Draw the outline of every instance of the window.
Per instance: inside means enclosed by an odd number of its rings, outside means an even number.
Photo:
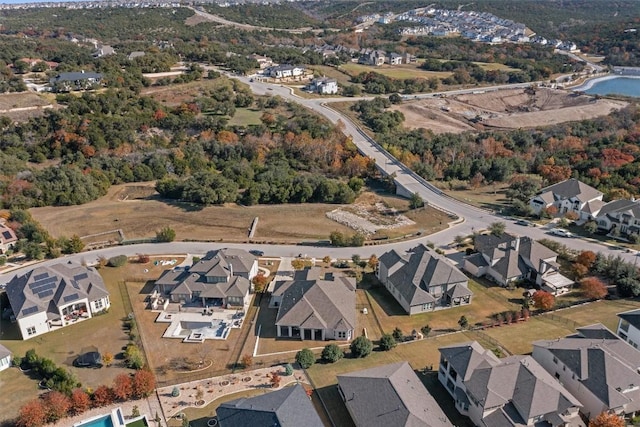
[[[346,339],[347,335],[346,331],[338,331],[337,334],[337,338],[340,339]]]
[[[96,299],[95,304],[96,310],[99,310],[103,308],[103,300],[101,299],[97,300]]]
[[[28,326],[27,331],[28,336],[34,335],[36,332],[36,328],[34,327],[29,327]]]

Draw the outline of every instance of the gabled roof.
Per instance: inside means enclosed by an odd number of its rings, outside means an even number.
[[[2,244],[6,244],[14,242],[18,240],[14,230],[7,226],[4,222],[0,221],[0,243]]]
[[[447,427],[452,426],[446,416],[433,397],[426,389],[407,362],[400,362],[337,376],[338,382],[345,399],[345,403],[353,417],[356,425],[375,427],[400,426]]]
[[[15,275],[7,285],[6,291],[16,319],[20,319],[38,313],[54,310],[54,314],[59,315],[55,307],[67,305],[75,301],[86,298],[91,302],[109,295],[101,277],[94,268],[86,267],[77,264],[67,263],[61,263],[48,266],[37,267],[22,275]]]
[[[355,279],[346,277],[337,277],[332,280],[294,280],[277,283],[273,295],[282,295],[282,300],[279,306],[275,325],[296,326],[307,328],[348,330],[354,329],[356,325],[355,300]]]
[[[406,255],[399,254],[394,250],[382,255],[379,261],[391,272],[388,280],[411,306],[434,302],[435,298],[429,293],[429,288],[438,286],[458,284],[465,285],[469,279],[458,269],[449,262],[445,257],[430,250],[423,245],[419,245]]]
[[[573,178],[554,184],[544,188],[540,191],[540,195],[550,192],[554,195],[555,199],[570,199],[575,197],[583,202],[585,202],[602,197],[603,193],[592,187],[576,179]]]
[[[93,79],[97,80],[102,79],[103,75],[99,73],[89,72],[64,72],[51,79],[50,80],[50,84],[53,84],[66,81],[73,82],[80,80]]]
[[[634,327],[640,330],[640,309],[635,309],[633,310],[632,310],[620,313],[617,316],[622,319],[626,321]]]
[[[440,353],[444,357],[463,380],[469,379],[474,370],[479,366],[494,366],[500,363],[498,358],[490,351],[485,349],[476,341],[475,341],[439,348]]]
[[[195,273],[218,277],[245,274],[249,273],[258,258],[246,251],[239,249],[224,248],[222,249],[208,252],[200,261],[192,266],[189,271]]]
[[[501,359],[498,365],[480,365],[474,370],[469,379],[464,382],[468,393],[476,399],[485,410],[498,407],[504,407],[511,403],[520,416],[521,420],[526,420],[551,413],[564,413],[568,408],[581,406],[578,400],[570,393],[530,356],[521,356],[517,355]],[[504,415],[510,416],[507,410]]]
[[[546,349],[576,375],[576,379],[608,407],[614,409],[625,406],[625,413],[640,409],[640,375],[637,370],[640,365],[640,353],[635,349],[609,331],[611,338],[587,338],[592,335],[591,331],[606,328],[600,324],[597,328],[586,328],[586,336],[580,333],[558,340],[550,340],[533,342],[534,347]]]
[[[12,352],[7,348],[1,344],[0,345],[0,360],[12,355]]]
[[[216,411],[220,427],[245,427],[249,426],[264,427],[278,426],[283,427],[325,427],[308,397],[302,385],[298,384],[251,398],[243,398],[234,400],[221,404]]]

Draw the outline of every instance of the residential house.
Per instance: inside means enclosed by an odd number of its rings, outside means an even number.
[[[333,339],[347,341],[353,339],[356,325],[356,314],[355,279],[324,272],[321,268],[313,268],[296,272],[293,280],[280,281],[276,283],[270,301],[270,307],[278,307],[276,319],[277,337],[284,337],[315,340],[319,339],[324,340]]]
[[[98,58],[106,56],[113,55],[116,53],[114,49],[109,45],[97,45],[96,49],[93,53],[94,58]]]
[[[618,314],[619,320],[616,335],[628,343],[632,346],[637,349],[640,344],[640,309],[636,309],[634,310],[626,311]]]
[[[403,63],[403,56],[394,52],[392,52],[388,54],[387,58],[387,62],[392,65],[399,65]]]
[[[545,370],[530,356],[517,355],[499,359],[489,350],[484,349],[480,344],[474,341],[438,349],[441,355],[437,378],[454,399],[456,408],[462,414],[468,416],[475,425],[480,427],[553,426],[585,426],[579,415],[580,402]]]
[[[599,229],[615,234],[628,235],[640,233],[640,201],[636,200],[623,200],[615,200],[605,204],[600,210],[596,217],[596,221]]]
[[[414,314],[468,304],[471,302],[472,293],[468,288],[468,279],[459,269],[454,266],[443,256],[423,245],[420,245],[406,253],[401,253],[395,250],[388,251],[379,258],[377,277],[408,314]]]
[[[49,83],[53,92],[67,92],[75,90],[84,90],[93,88],[101,82],[103,75],[99,73],[87,72],[82,71],[80,72],[69,72],[61,73],[55,77],[50,79]]]
[[[595,218],[600,210],[604,205],[603,198],[603,193],[592,187],[576,179],[572,178],[543,188],[535,197],[531,198],[529,204],[535,214],[539,214],[549,207],[554,206],[557,210],[559,215],[563,216],[570,212],[577,214],[579,220],[589,220]]]
[[[358,63],[367,65],[378,66],[383,65],[387,60],[387,55],[385,51],[379,50],[367,50],[358,58]]]
[[[12,249],[18,239],[15,232],[12,228],[8,227],[4,221],[0,221],[0,254],[4,254],[8,250]]]
[[[582,403],[585,416],[592,419],[604,411],[610,411],[619,415],[634,415],[640,408],[640,352],[614,334],[600,323],[586,328],[577,328],[578,333],[561,339],[538,341],[533,343],[533,358],[553,376]]]
[[[254,59],[258,64],[260,69],[263,70],[274,65],[273,61],[270,57],[266,56],[256,55],[258,54],[253,54],[248,56],[249,59]]]
[[[12,361],[12,355],[11,351],[1,344],[0,345],[0,371],[2,371],[11,367]]]
[[[335,79],[325,77],[321,77],[312,80],[308,86],[309,91],[321,94],[336,94],[338,91],[338,87],[337,80]]]
[[[463,269],[476,277],[486,276],[503,286],[518,280],[528,280],[553,295],[558,295],[569,292],[574,282],[560,273],[557,261],[557,253],[528,237],[517,237],[504,233],[500,236],[490,235],[479,235],[475,237],[474,242],[475,253],[464,258]]]
[[[37,267],[24,274],[14,276],[7,284],[6,291],[13,314],[23,339],[29,339],[56,329],[70,325],[79,321],[88,319],[110,307],[109,294],[101,277],[95,269],[68,262],[46,266]]]
[[[338,376],[338,389],[348,411],[357,427],[384,427],[389,426],[400,427],[404,426],[443,427],[453,426],[431,394],[430,394],[407,362],[400,362],[349,373]]]
[[[272,78],[279,79],[284,79],[289,78],[300,77],[304,75],[306,70],[304,66],[297,66],[286,64],[283,65],[273,66],[265,68],[264,74]]]
[[[219,427],[273,426],[286,427],[323,427],[324,425],[313,405],[301,384],[296,384],[295,386],[287,387],[253,397],[236,399],[221,404],[216,410],[217,419]]]
[[[170,297],[170,301],[185,304],[197,303],[204,307],[212,306],[233,307],[241,308],[248,305],[250,301],[251,281],[258,273],[257,257],[243,250],[226,248],[210,252],[188,270],[181,269],[165,271],[156,282],[159,292]]]

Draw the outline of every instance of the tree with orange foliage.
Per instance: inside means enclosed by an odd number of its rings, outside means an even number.
[[[20,408],[19,414],[16,422],[16,426],[21,427],[40,427],[46,422],[47,418],[45,407],[40,399],[35,399],[28,402]]]
[[[105,385],[101,385],[93,392],[92,399],[94,407],[100,407],[108,405],[113,403],[114,399],[113,390]]]
[[[48,422],[55,422],[67,416],[71,407],[71,400],[64,394],[57,391],[51,391],[44,396],[43,400]]]
[[[260,293],[264,291],[269,281],[268,277],[266,277],[262,271],[259,271],[257,275],[253,278],[254,290],[256,293]]]
[[[73,391],[71,395],[71,412],[76,415],[80,414],[88,410],[91,402],[90,397],[87,392],[82,389],[78,388]]]
[[[128,399],[132,396],[133,392],[133,386],[131,377],[127,374],[120,374],[114,378],[113,392],[115,397],[120,400],[124,401]]]
[[[269,375],[272,388],[277,388],[280,386],[281,378],[279,373],[275,371]]]
[[[549,310],[553,308],[555,304],[555,297],[548,292],[541,290],[537,290],[532,297],[535,307],[541,310]]]
[[[155,377],[152,372],[147,369],[142,369],[135,372],[132,381],[132,386],[133,390],[132,393],[133,397],[138,398],[149,397],[147,396],[151,395],[156,386],[156,382]]]
[[[587,268],[591,268],[596,259],[596,255],[594,252],[590,251],[582,251],[576,258],[575,262],[583,265],[587,267]]]
[[[603,281],[596,277],[590,276],[592,277],[586,277],[581,280],[580,283],[583,293],[586,298],[593,299],[601,299],[605,297],[608,293],[607,288]]]
[[[585,265],[577,262],[573,264],[572,269],[573,272],[576,279],[579,279],[583,277],[587,274],[588,274],[589,270]]]
[[[613,413],[606,412],[602,412],[594,419],[589,422],[589,427],[625,427],[625,423],[623,419],[617,415]]]

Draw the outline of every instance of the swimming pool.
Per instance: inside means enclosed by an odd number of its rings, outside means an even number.
[[[76,427],[114,427],[113,424],[111,415],[107,415],[87,422],[76,425]]]

